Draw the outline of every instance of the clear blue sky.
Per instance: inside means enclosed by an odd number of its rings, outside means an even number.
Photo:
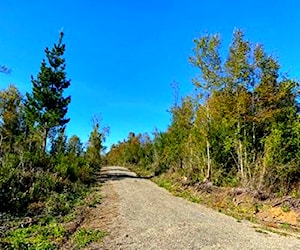
[[[220,33],[225,51],[231,39],[234,28],[241,28],[246,32],[246,37],[253,42],[263,43],[268,52],[278,57],[284,71],[294,78],[299,78],[300,74],[300,2],[296,0],[286,1],[266,1],[258,0],[246,1],[238,0],[234,1],[160,0],[117,0],[88,0],[82,1],[58,0],[46,1],[0,0],[0,62],[13,70],[10,75],[0,75],[0,88],[4,89],[12,82],[24,93],[31,90],[30,76],[38,73],[46,45],[50,47],[57,41],[59,32],[62,27],[65,33],[67,73],[72,82],[68,92],[72,97],[68,115],[71,119],[67,131],[69,135],[76,134],[85,142],[91,130],[93,114],[101,114],[103,118],[103,125],[108,125],[111,131],[106,144],[110,145],[126,138],[129,132],[151,132],[156,127],[160,130],[165,130],[170,121],[169,109],[173,101],[171,82],[178,81],[181,95],[192,92],[191,78],[198,72],[189,65],[188,56],[192,53],[193,39],[205,33]]]

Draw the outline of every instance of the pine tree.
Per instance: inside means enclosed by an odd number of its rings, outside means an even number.
[[[51,155],[55,156],[62,155],[66,153],[67,145],[67,137],[65,134],[65,129],[63,128],[58,131],[57,135],[51,138],[51,147],[50,151]]]
[[[70,96],[66,97],[63,96],[64,90],[70,86],[70,81],[66,77],[65,66],[66,68],[65,60],[63,57],[65,50],[65,45],[62,41],[64,35],[61,31],[57,45],[56,43],[50,51],[47,47],[45,50],[47,61],[43,59],[40,70],[36,79],[32,78],[33,89],[31,94],[26,94],[27,98],[26,103],[26,116],[28,121],[31,126],[39,128],[43,133],[43,151],[46,150],[47,139],[49,135],[49,131],[54,128],[61,128],[68,123],[70,119],[65,118],[71,98]]]

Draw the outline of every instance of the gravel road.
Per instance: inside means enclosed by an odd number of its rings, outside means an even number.
[[[110,235],[104,239],[102,249],[223,249],[300,249],[300,240],[296,238],[288,236],[283,236],[269,232],[258,232],[254,224],[245,221],[239,222],[235,219],[210,209],[198,204],[192,203],[181,198],[175,197],[149,180],[139,178],[133,173],[122,167],[106,167],[102,169],[101,178],[104,184],[102,190],[104,195],[103,202],[103,209],[104,219],[108,231]]]

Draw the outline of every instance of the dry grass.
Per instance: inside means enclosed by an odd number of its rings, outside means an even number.
[[[300,211],[288,203],[278,201],[278,199],[272,198],[262,201],[255,197],[253,193],[240,190],[237,191],[232,188],[211,187],[207,188],[200,185],[189,186],[175,173],[158,176],[151,179],[159,185],[167,189],[173,194],[187,199],[194,202],[194,201],[199,202],[218,211],[234,217],[241,221],[243,219],[260,224],[265,227],[269,228],[278,229],[282,232],[296,234],[300,233]],[[282,201],[291,200],[291,204],[297,203],[297,199],[282,197]]]

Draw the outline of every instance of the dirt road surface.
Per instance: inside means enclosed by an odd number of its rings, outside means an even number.
[[[176,249],[281,249],[300,249],[300,240],[294,237],[284,236],[269,232],[264,232],[257,230],[255,225],[245,221],[239,222],[235,219],[198,204],[192,203],[181,198],[172,196],[169,192],[159,187],[150,180],[139,178],[133,173],[122,167],[106,167],[102,169],[101,180],[103,182],[102,191],[104,196],[98,219],[93,220],[96,224],[100,223],[109,232],[109,236],[106,237],[102,246],[95,246],[95,249]]]

